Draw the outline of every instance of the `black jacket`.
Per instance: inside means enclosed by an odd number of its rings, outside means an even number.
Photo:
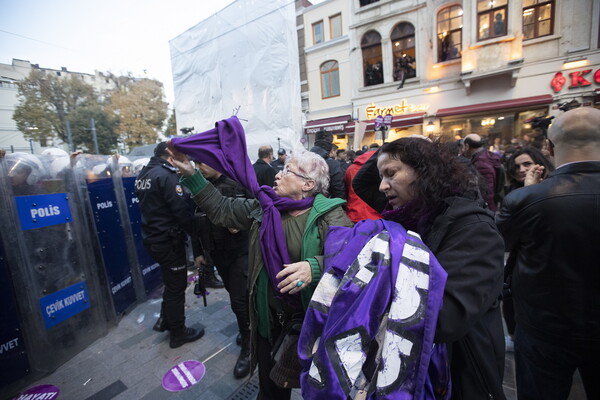
[[[555,170],[541,183],[512,191],[505,197],[500,210],[496,217],[498,226],[506,241],[507,249],[517,249],[517,257],[511,286],[514,300],[516,323],[528,333],[547,342],[576,342],[589,346],[600,347],[600,227],[600,162],[591,162],[570,163]]]
[[[421,237],[449,275],[444,291],[443,305],[439,315],[434,339],[436,343],[446,343],[449,352],[452,381],[452,399],[505,399],[502,386],[504,370],[504,337],[499,297],[503,286],[504,244],[491,212],[483,207],[483,201],[459,197],[445,198],[443,210],[433,219],[430,229]],[[353,179],[353,188],[362,199],[373,208],[381,212],[388,201],[378,189],[380,180],[376,165],[377,152],[362,167]]]
[[[273,187],[276,174],[279,172],[269,164],[262,159],[258,159],[253,165],[256,175],[259,186],[267,185]]]
[[[162,242],[168,240],[173,231],[180,232],[184,231],[191,235],[193,234],[193,225],[192,221],[193,211],[189,201],[189,195],[184,192],[175,168],[165,160],[159,157],[152,157],[148,164],[139,174],[135,181],[136,193],[140,203],[142,235],[144,240],[151,243]]]
[[[195,224],[200,230],[200,235],[201,243],[204,247],[204,250],[215,251],[225,251],[237,254],[248,254],[249,239],[249,234],[247,230],[243,230],[233,233],[226,227],[214,224],[208,219],[207,215],[198,208],[195,215]],[[233,198],[245,198],[249,199],[253,197],[242,185],[222,175],[215,180],[210,181],[219,191],[223,196]]]
[[[504,336],[499,298],[503,287],[504,243],[495,225],[493,214],[482,206],[481,201],[458,197],[445,199],[448,208],[434,219],[431,229],[422,237],[425,243],[435,255],[437,259],[448,274],[442,308],[439,314],[435,337],[435,342],[447,344],[451,361],[452,387],[452,399],[504,399],[503,382],[505,349],[504,348]]]
[[[329,191],[330,197],[334,198],[335,197],[345,199],[346,197],[345,186],[343,178],[344,178],[344,172],[341,167],[338,161],[329,157],[329,152],[326,150],[318,146],[314,146],[309,150],[312,152],[322,156],[326,161],[328,165],[329,169],[330,181]]]
[[[285,163],[278,158],[269,164],[278,172],[279,172],[283,171],[285,164]]]

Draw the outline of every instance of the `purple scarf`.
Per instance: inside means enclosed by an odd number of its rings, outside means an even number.
[[[446,345],[433,343],[438,314],[441,307],[447,274],[433,254],[414,232],[407,232],[400,224],[384,220],[363,220],[352,228],[336,227],[330,228],[325,245],[325,271],[308,307],[298,345],[299,358],[302,366],[301,383],[303,398],[325,400],[353,398],[361,391],[367,391],[367,399],[447,399],[450,395],[450,381]],[[382,318],[387,312],[387,320]]]
[[[311,207],[315,197],[309,197],[302,200],[296,200],[278,196],[272,188],[268,186],[259,187],[254,169],[248,156],[244,130],[237,117],[233,117],[217,122],[214,129],[183,138],[171,138],[171,144],[176,150],[188,155],[194,160],[202,162],[239,183],[252,192],[259,201],[263,210],[263,217],[260,233],[260,245],[265,265],[271,285],[275,293],[279,297],[280,292],[277,286],[279,282],[275,277],[283,268],[283,264],[290,263],[282,225],[280,211],[299,210]]]

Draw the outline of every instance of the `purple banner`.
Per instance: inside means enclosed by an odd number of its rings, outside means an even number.
[[[29,388],[13,399],[14,400],[29,400],[36,399],[51,400],[57,399],[60,392],[59,388],[52,385],[47,384],[45,385],[41,385]]]

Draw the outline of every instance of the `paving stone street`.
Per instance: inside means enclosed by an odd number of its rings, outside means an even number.
[[[60,389],[59,400],[97,400],[131,400],[135,399],[150,400],[176,399],[231,400],[255,399],[258,392],[258,379],[256,371],[252,377],[240,380],[234,378],[232,371],[240,349],[236,343],[237,325],[230,307],[228,293],[223,289],[209,289],[208,306],[204,308],[202,299],[193,294],[193,284],[186,290],[186,323],[190,326],[201,322],[205,327],[205,336],[195,342],[186,344],[176,349],[169,348],[168,333],[159,333],[151,330],[160,310],[160,289],[122,318],[108,333],[76,356],[61,366],[53,373],[33,383],[29,387],[46,384],[54,385]],[[169,392],[162,387],[162,379],[169,369],[186,360],[200,360],[206,367],[205,375],[198,383],[183,391]],[[507,400],[516,400],[514,377],[514,359],[512,353],[507,353],[504,385]],[[585,399],[585,395],[577,380],[569,400]],[[292,400],[302,400],[299,389],[292,392]]]

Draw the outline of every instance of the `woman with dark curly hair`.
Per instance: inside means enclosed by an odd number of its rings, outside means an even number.
[[[446,344],[448,348],[452,385],[452,399],[505,399],[502,386],[504,367],[504,336],[499,301],[503,283],[504,242],[495,225],[493,213],[484,207],[475,176],[468,166],[461,162],[442,145],[419,138],[402,138],[383,145],[378,153],[367,162],[353,180],[354,191],[387,219],[400,223],[407,229],[417,232],[448,274],[435,334],[434,342]]]

